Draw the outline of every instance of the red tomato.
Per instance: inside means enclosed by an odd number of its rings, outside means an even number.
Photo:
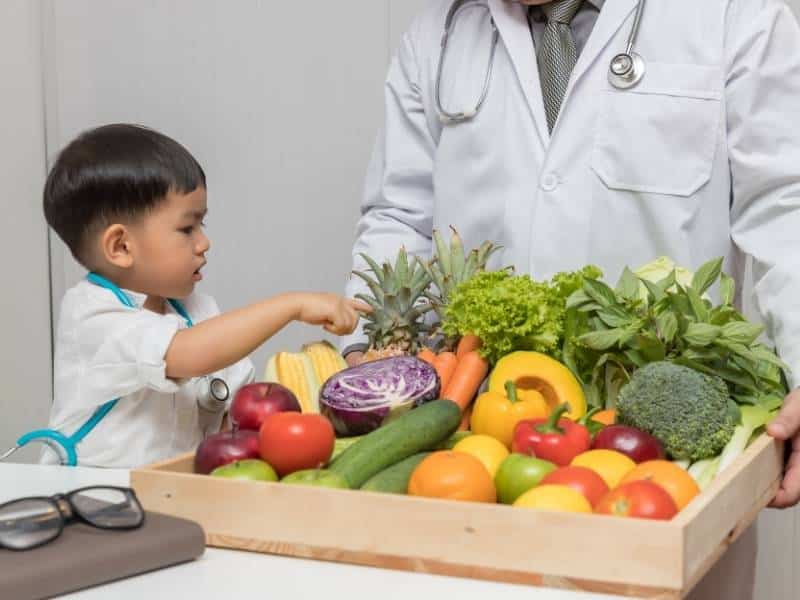
[[[567,466],[556,469],[544,477],[540,484],[548,484],[565,485],[581,493],[589,502],[594,507],[600,500],[604,496],[609,492],[609,488],[601,476],[594,471],[586,467],[578,466]]]
[[[640,480],[621,485],[604,496],[595,508],[595,513],[627,517],[631,517],[666,520],[671,519],[678,511],[675,503],[671,496],[662,488],[651,481]]]
[[[289,473],[305,469],[311,469],[323,466],[328,462],[334,449],[335,437],[334,430],[329,420],[323,416],[315,414],[303,414],[295,412],[279,412],[266,416],[259,431],[259,447],[261,458],[271,465],[281,477]]]

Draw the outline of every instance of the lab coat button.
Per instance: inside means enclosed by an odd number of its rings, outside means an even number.
[[[552,173],[548,173],[542,178],[541,183],[541,188],[545,191],[549,192],[553,191],[558,187],[559,181],[557,176]]]

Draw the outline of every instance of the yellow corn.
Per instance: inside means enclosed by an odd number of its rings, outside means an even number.
[[[328,378],[347,367],[341,356],[329,342],[323,341],[304,346],[303,351],[311,360],[318,385],[322,385]]]
[[[296,396],[304,413],[313,413],[318,412],[318,387],[311,362],[305,354],[299,353],[280,352],[275,356],[274,371],[277,381],[292,391]]]

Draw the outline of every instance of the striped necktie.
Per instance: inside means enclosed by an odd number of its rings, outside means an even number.
[[[572,20],[582,4],[583,0],[556,0],[541,6],[543,13],[548,18],[537,56],[542,92],[549,130],[552,131],[557,119],[568,85],[572,71],[577,61],[577,50],[570,26]]]

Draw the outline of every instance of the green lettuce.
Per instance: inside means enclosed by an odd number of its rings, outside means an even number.
[[[580,289],[586,279],[599,279],[603,274],[597,267],[587,266],[579,271],[559,273],[549,281],[539,282],[526,275],[516,276],[504,271],[481,272],[456,288],[445,311],[442,327],[446,335],[475,334],[482,340],[481,353],[493,366],[503,355],[522,350],[542,352],[560,360],[564,336],[567,298]]]

